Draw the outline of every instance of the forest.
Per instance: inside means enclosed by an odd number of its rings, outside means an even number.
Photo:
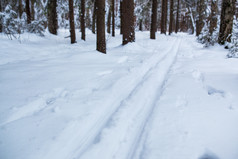
[[[238,91],[237,87],[238,73],[238,2],[234,0],[0,0],[0,159],[238,159]]]

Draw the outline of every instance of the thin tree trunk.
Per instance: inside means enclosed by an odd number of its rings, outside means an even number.
[[[222,3],[221,18],[220,29],[219,34],[218,43],[222,45],[226,43],[224,42],[230,42],[231,40],[231,36],[233,25],[233,19],[235,12],[235,0],[223,0]]]
[[[167,7],[168,3],[167,5],[167,0],[163,0],[162,3],[162,7],[161,22],[161,34],[166,34],[167,28]]]
[[[30,24],[31,22],[31,16],[30,7],[29,0],[26,0],[26,8],[27,20],[27,24]]]
[[[73,4],[73,0],[69,0],[69,16],[70,30],[71,44],[76,43],[75,29],[74,18],[74,10],[73,6],[74,8]]]
[[[95,27],[96,29],[96,0],[94,0],[94,6],[92,20],[92,33],[95,34],[96,33],[95,29],[96,31]]]
[[[143,22],[141,18],[139,21],[139,31],[143,31],[143,27],[142,24]]]
[[[170,36],[173,31],[173,27],[174,15],[174,1],[172,0],[170,0],[170,17],[169,30],[169,34]]]
[[[152,14],[151,18],[152,20],[151,25],[150,38],[152,39],[156,39],[157,24],[157,6],[158,8],[157,0],[153,0],[152,7]]]
[[[115,0],[112,0],[112,11],[111,9],[112,15],[112,36],[115,37]]]
[[[120,23],[121,21],[120,28],[120,34],[123,34],[124,21],[123,18],[124,14],[123,11],[122,7],[123,9],[123,4],[122,0],[120,2]]]
[[[35,0],[31,0],[31,20],[34,21],[35,19],[35,12],[34,8]]]
[[[85,0],[81,0],[81,12],[80,17],[81,21],[80,19],[81,23],[80,25],[81,27],[81,39],[85,41]]]
[[[57,17],[57,10],[56,12],[57,4],[57,0],[48,0],[48,5],[47,3],[48,11],[47,9],[48,19],[48,29],[51,34],[53,34],[57,35],[58,24]]]
[[[130,42],[134,42],[135,41],[135,37],[134,22],[134,0],[123,0],[122,3],[122,7],[123,19],[122,17],[123,23],[123,40],[122,44],[124,45]]]
[[[110,35],[111,31],[111,6],[109,9],[107,21],[107,33],[109,33]]]
[[[177,0],[177,14],[176,12],[177,16],[176,14],[176,21],[175,32],[176,34],[179,30],[179,22],[180,8],[180,0]]]
[[[97,50],[102,53],[106,53],[106,46],[105,29],[105,0],[96,0],[97,12],[96,11],[97,16],[96,21],[97,19],[97,25],[96,23],[97,27]]]

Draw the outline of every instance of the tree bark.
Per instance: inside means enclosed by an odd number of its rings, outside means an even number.
[[[204,0],[198,0],[197,3],[197,10],[198,16],[196,20],[196,36],[199,36],[201,32],[204,25],[204,23],[205,15],[204,15],[206,7],[205,9],[205,7]]]
[[[96,4],[97,8],[96,12],[97,16],[96,20],[97,22],[97,50],[102,53],[105,53],[106,55],[106,46],[105,29],[105,0],[96,0]]]
[[[174,1],[172,0],[170,0],[170,17],[169,30],[169,34],[170,36],[173,31],[173,27],[174,15]]]
[[[47,3],[48,8],[47,12],[48,20],[48,29],[51,34],[53,34],[57,35],[58,24],[57,19],[57,10],[56,12],[57,4],[57,0],[48,0],[48,5]]]
[[[74,18],[74,11],[73,0],[69,0],[69,16],[70,30],[71,44],[76,43],[75,29]]]
[[[158,5],[157,0],[153,0],[152,7],[152,12],[151,21],[152,19],[151,25],[150,38],[152,39],[156,39],[157,24],[157,9]]]
[[[85,41],[85,0],[81,0],[81,8],[80,21],[81,23],[80,22],[81,30],[81,39]]]
[[[31,22],[31,16],[30,7],[29,0],[26,0],[26,8],[27,20],[27,24],[30,24]]]
[[[176,17],[176,21],[175,32],[176,34],[179,30],[179,22],[180,8],[180,0],[177,0],[177,8]]]
[[[35,0],[31,0],[31,20],[34,21],[35,19],[35,12],[34,8]]]
[[[19,12],[19,18],[21,19],[23,12],[22,0],[19,0],[18,8]]]
[[[96,28],[95,30],[96,26],[96,0],[94,0],[94,6],[92,18],[92,33],[95,34],[96,32]]]
[[[120,23],[121,21],[120,26],[120,34],[123,34],[124,21],[123,18],[124,14],[123,16],[123,11],[122,6],[123,8],[123,4],[122,0],[120,2]]]
[[[112,11],[111,9],[112,15],[112,36],[115,37],[115,0],[112,0]]]
[[[217,27],[217,11],[218,9],[216,0],[211,0],[211,10],[210,21],[209,32],[211,36],[213,32],[214,32]]]
[[[162,0],[162,7],[161,22],[161,34],[166,34],[167,28],[167,4],[168,6],[167,0]]]
[[[109,7],[109,9],[107,21],[107,33],[109,33],[110,35],[111,31],[111,7]]]
[[[123,19],[122,17],[123,25],[123,39],[122,44],[124,45],[130,42],[134,42],[135,41],[135,37],[134,22],[134,0],[123,0],[122,3],[122,11]]]
[[[141,18],[139,21],[139,31],[143,31],[143,22]]]
[[[230,42],[231,40],[231,36],[233,25],[233,17],[235,13],[235,0],[223,0],[222,2],[221,19],[219,35],[218,42],[219,44],[224,45],[226,41],[227,42]]]

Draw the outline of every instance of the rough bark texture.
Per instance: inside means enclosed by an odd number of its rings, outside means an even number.
[[[175,32],[176,34],[179,30],[179,22],[180,8],[180,0],[177,0],[177,6],[176,19]]]
[[[233,17],[235,13],[235,0],[223,0],[222,2],[221,19],[219,35],[218,43],[224,45],[226,41],[229,42],[231,41],[231,36],[233,24]]]
[[[162,7],[161,22],[161,34],[166,34],[167,28],[167,4],[168,6],[167,0],[162,0]]]
[[[169,36],[173,31],[173,25],[174,17],[173,12],[174,14],[174,1],[172,0],[170,0],[170,16],[169,29]]]
[[[80,22],[81,30],[81,39],[84,40],[85,40],[85,0],[81,0],[81,9],[80,20],[81,24]]]
[[[92,18],[92,33],[95,34],[96,32],[96,0],[94,2],[94,6]]]
[[[218,9],[216,0],[211,0],[211,14],[209,20],[210,20],[209,33],[212,34],[217,27],[217,11]]]
[[[152,12],[151,21],[152,19],[151,25],[150,38],[152,39],[156,39],[157,24],[157,7],[158,5],[157,0],[153,0],[152,7]]]
[[[73,6],[74,8],[73,4],[73,0],[69,0],[69,16],[70,30],[71,44],[76,43],[75,29],[74,18],[74,10]]]
[[[57,35],[58,24],[57,19],[57,14],[56,10],[57,4],[57,0],[48,0],[48,5],[47,3],[48,8],[47,12],[48,20],[48,29],[51,34],[53,34]]]
[[[112,15],[112,35],[114,38],[115,34],[115,0],[112,0],[112,11],[111,9]]]
[[[29,0],[26,0],[26,9],[27,19],[27,23],[30,24],[31,22],[31,16],[30,7]]]
[[[122,44],[124,45],[130,42],[134,42],[135,41],[135,37],[134,22],[134,0],[123,0],[122,3],[122,11],[123,19],[122,17],[123,25],[123,40]]]
[[[199,36],[201,32],[204,25],[205,13],[205,9],[206,9],[205,5],[204,0],[198,0],[197,3],[197,11],[198,15],[196,19],[196,36]]]
[[[110,35],[111,31],[111,6],[109,9],[107,20],[107,33],[109,33]]]
[[[35,0],[31,0],[31,20],[34,21],[35,19],[35,12],[34,8]]]
[[[96,12],[97,16],[96,20],[97,22],[96,26],[97,24],[97,49],[99,52],[106,53],[106,47],[105,30],[105,0],[96,0],[96,5],[97,7]]]

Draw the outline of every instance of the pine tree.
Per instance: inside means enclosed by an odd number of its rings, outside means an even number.
[[[204,26],[205,15],[206,7],[204,1],[205,0],[198,0],[197,3],[197,11],[198,15],[196,19],[196,36],[200,36],[199,35],[201,32]]]
[[[35,0],[31,0],[31,20],[34,21],[35,19],[35,10],[34,6],[35,4]]]
[[[27,23],[30,24],[31,22],[31,15],[30,8],[30,4],[29,0],[26,0],[26,9],[27,19]]]
[[[152,12],[151,21],[152,19],[151,25],[150,38],[152,39],[156,39],[157,24],[157,9],[158,5],[157,0],[153,0],[152,7]]]
[[[106,53],[106,46],[105,29],[105,0],[96,0],[96,9],[97,7],[96,12],[97,17],[96,19],[97,23],[96,21],[97,31],[97,50],[102,53]]]
[[[115,34],[115,0],[112,0],[112,10],[111,8],[112,16],[112,35],[114,38]]]
[[[74,18],[74,11],[73,0],[69,0],[69,16],[70,30],[71,44],[76,43],[75,29]]]
[[[161,22],[161,34],[166,34],[167,28],[167,15],[168,1],[166,0],[162,0],[162,7]]]
[[[174,12],[173,14],[174,11],[173,6],[174,8],[174,4],[173,0],[170,0],[170,16],[169,29],[169,34],[170,36],[173,30],[173,24],[174,18],[173,16]]]
[[[51,34],[53,34],[57,35],[58,24],[57,13],[56,9],[57,7],[57,0],[48,0],[47,9],[48,25],[48,29]]]
[[[85,40],[85,0],[81,0],[81,9],[80,20],[81,24],[80,22],[81,30],[81,39],[84,40]]]

